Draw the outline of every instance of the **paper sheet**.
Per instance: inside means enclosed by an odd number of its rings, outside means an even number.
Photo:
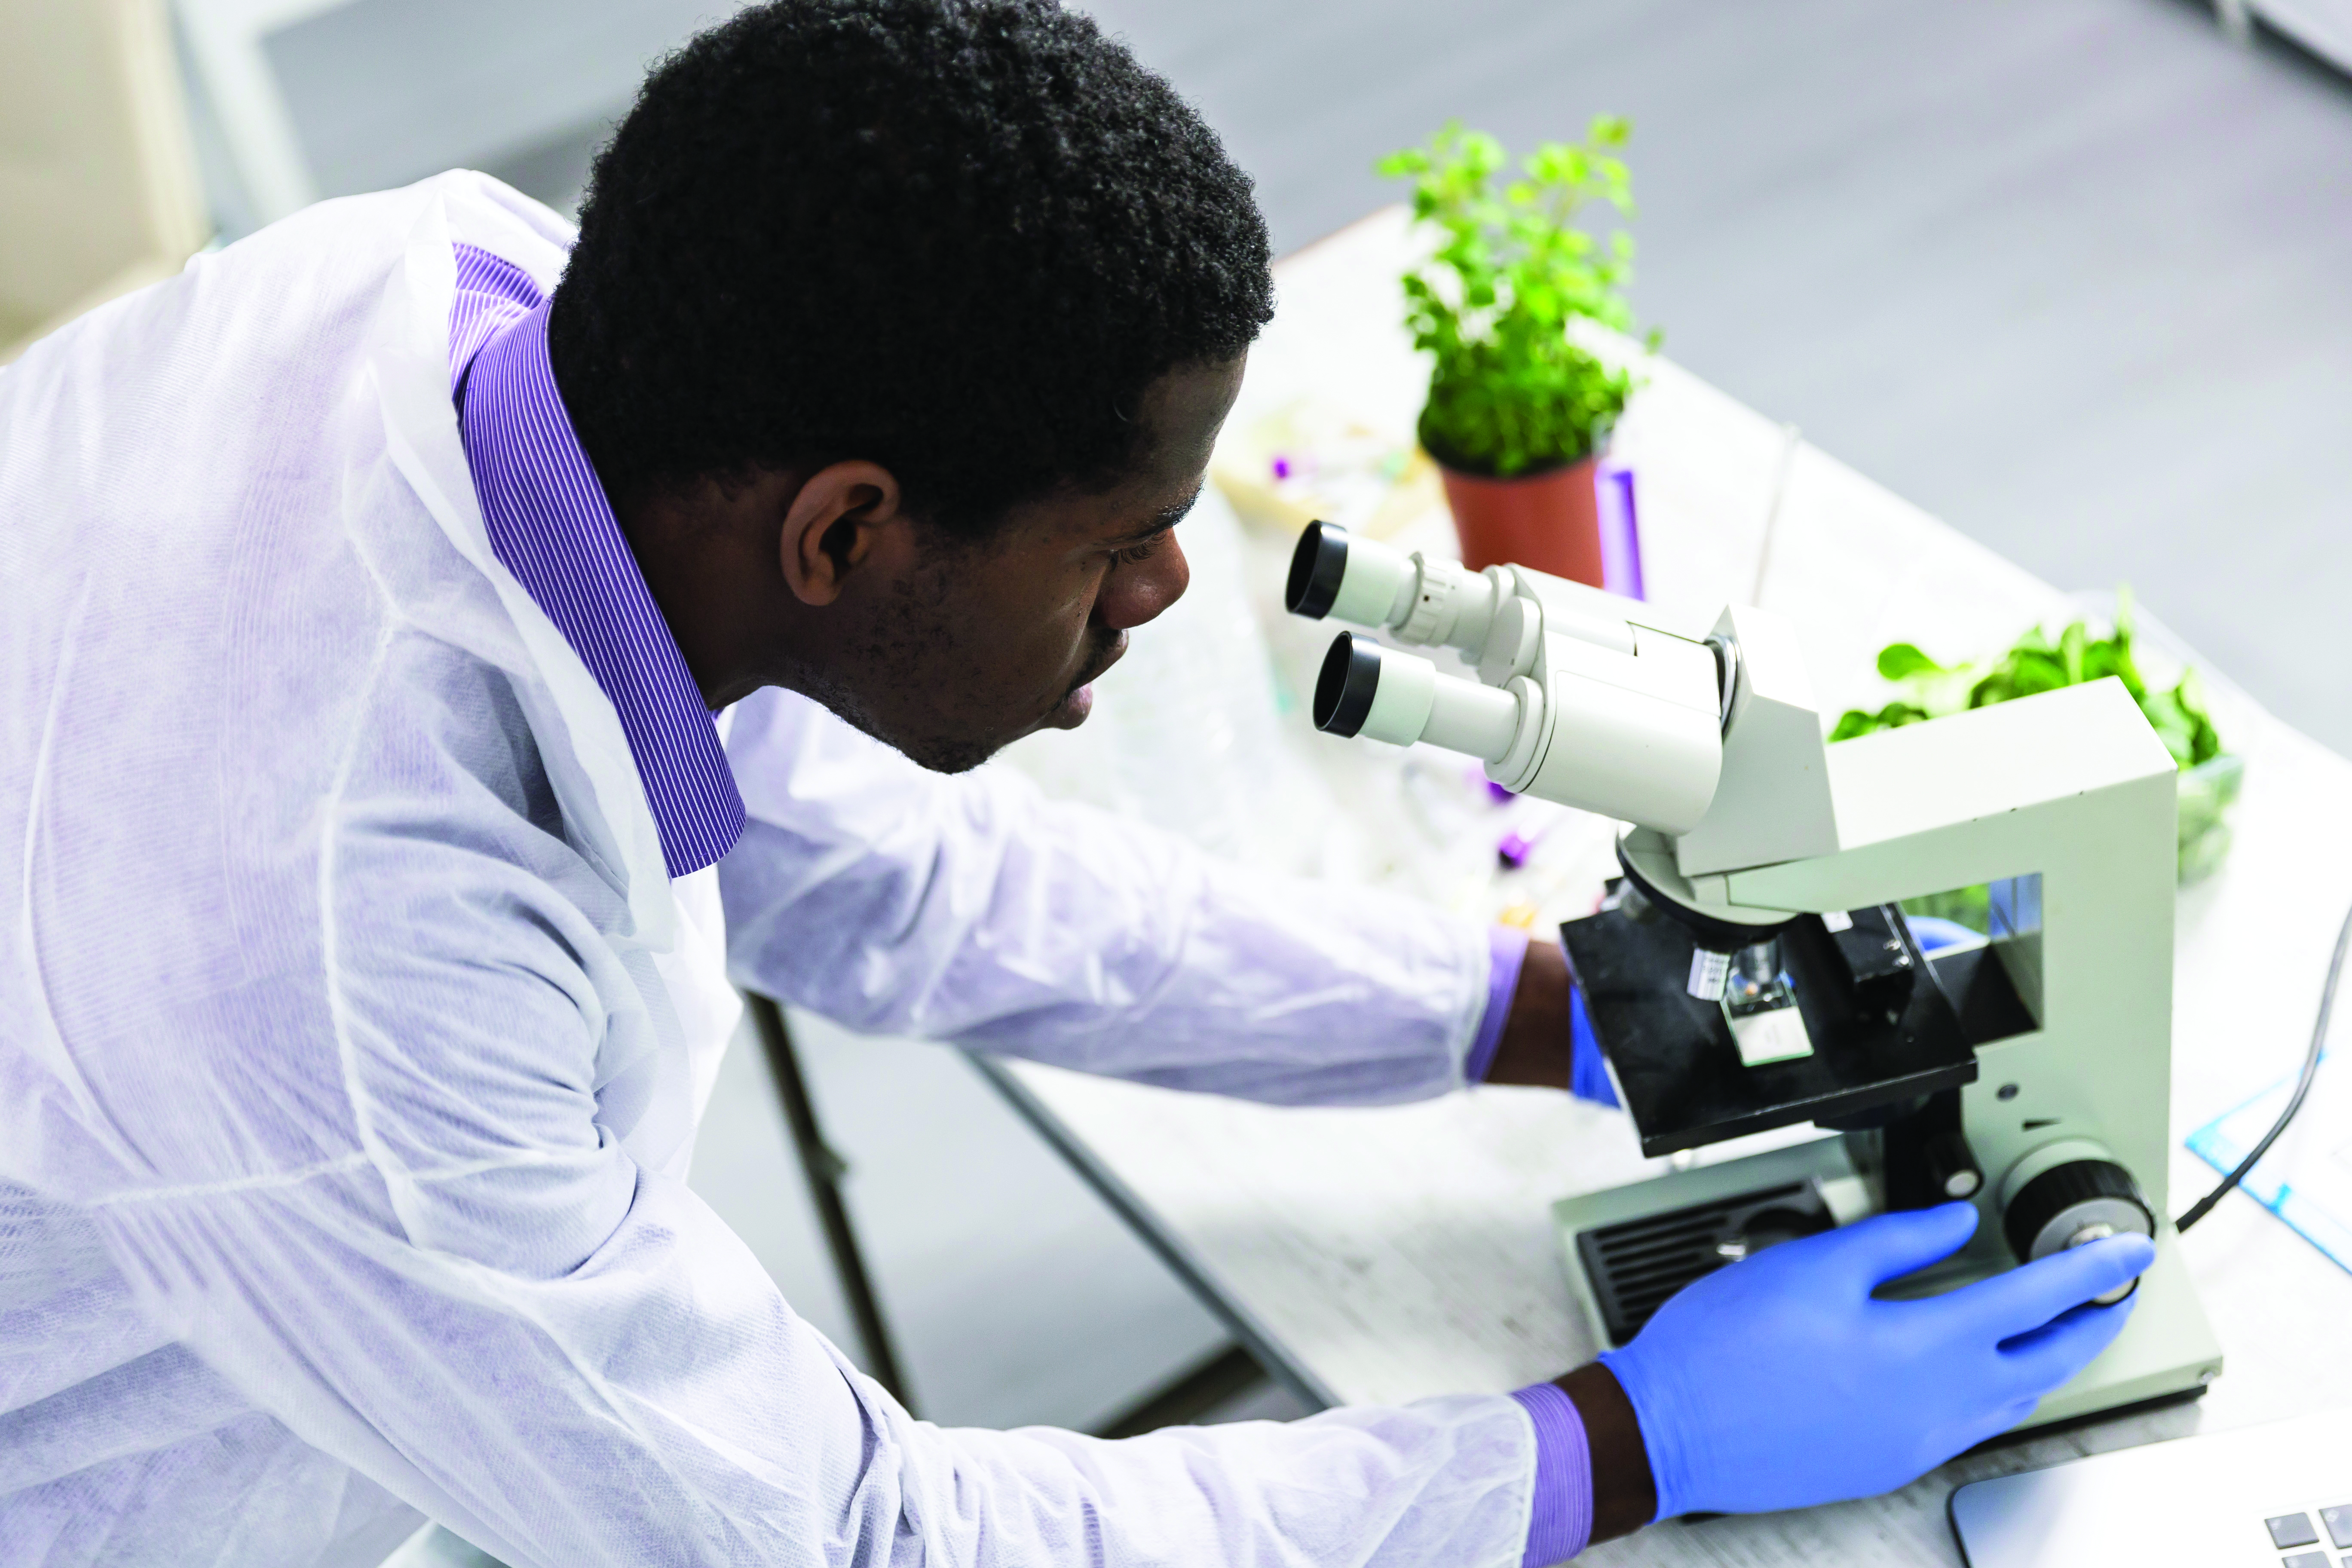
[[[2310,1094],[2295,1120],[2242,1184],[2242,1189],[2347,1270],[2352,1272],[2352,1067],[2333,1062],[2333,1052],[2323,1058]],[[2186,1141],[2188,1149],[2225,1174],[2252,1150],[2284,1109],[2295,1079],[2291,1074],[2193,1132]]]

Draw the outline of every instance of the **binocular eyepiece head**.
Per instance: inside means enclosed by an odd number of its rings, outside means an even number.
[[[1406,746],[1421,742],[1480,759],[1503,787],[1678,836],[1691,830],[1709,809],[1721,773],[1727,668],[1722,652],[1668,634],[1637,638],[1631,622],[1595,613],[1591,590],[1506,567],[1474,574],[1458,563],[1412,554],[1317,521],[1299,539],[1286,583],[1286,602],[1295,614],[1384,629],[1400,644],[1454,649],[1475,665],[1478,679],[1463,679],[1420,655],[1344,632],[1331,644],[1317,679],[1311,715],[1320,731]]]

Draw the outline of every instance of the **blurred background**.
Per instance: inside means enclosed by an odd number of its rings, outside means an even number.
[[[1279,251],[1297,248],[1399,196],[1370,164],[1458,116],[1517,146],[1578,133],[1596,110],[1631,116],[1641,251],[1633,299],[1671,357],[2045,579],[2072,589],[2130,583],[2146,604],[2272,710],[2339,751],[2352,750],[2352,694],[2337,648],[2352,580],[2352,0],[1108,0],[1088,8],[1196,102],[1255,178]],[[567,212],[647,62],[728,9],[705,0],[11,0],[0,12],[0,354],[100,299],[163,275],[214,236],[227,242],[314,199],[399,184],[456,164],[484,169]],[[1224,1330],[952,1051],[865,1039],[794,1017],[813,1106],[850,1168],[845,1196],[915,1403],[944,1423],[1118,1427],[1173,1384],[1217,1416],[1293,1412],[1288,1395],[1237,1375]],[[751,1242],[795,1307],[855,1352],[861,1345],[812,1207],[767,1062],[748,1033],[730,1055],[698,1158],[696,1184]]]

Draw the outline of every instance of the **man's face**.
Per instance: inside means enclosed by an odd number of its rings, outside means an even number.
[[[855,722],[929,769],[956,773],[974,766],[1011,742],[1042,728],[1073,728],[1086,720],[1091,702],[1089,685],[1124,653],[1129,631],[1156,617],[1185,592],[1190,572],[1173,529],[1198,495],[1216,434],[1238,391],[1244,362],[1171,372],[1151,385],[1140,412],[1151,434],[1138,468],[1114,489],[1099,494],[1067,493],[1016,508],[985,542],[967,543],[929,527],[919,530],[919,558],[889,585],[817,696]]]

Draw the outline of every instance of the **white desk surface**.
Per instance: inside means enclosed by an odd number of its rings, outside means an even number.
[[[1571,1304],[1548,1211],[1558,1197],[1623,1181],[1648,1170],[1621,1117],[1547,1091],[1487,1087],[1402,1109],[1340,1110],[1269,1109],[1012,1064],[1003,1069],[1052,1135],[1296,1382],[1334,1402],[1398,1402],[1451,1391],[1505,1391],[1588,1361],[1597,1347]],[[2184,1240],[2187,1259],[2226,1350],[2227,1373],[2200,1403],[2091,1426],[1958,1461],[1886,1498],[1794,1513],[1662,1525],[1588,1553],[1591,1563],[1958,1564],[1943,1509],[1955,1483],[2097,1450],[2352,1404],[2352,1278],[2242,1196],[2231,1198]],[[2352,765],[2226,691],[2216,721],[2250,763],[2228,867],[2179,900],[2171,1207],[2178,1213],[2212,1177],[2177,1141],[2300,1060],[2335,927],[2352,897]],[[1833,710],[1876,695],[1870,662],[1883,643],[1903,637],[1948,655],[1997,651],[2028,624],[2067,612],[2065,597],[1809,446],[1794,460],[1761,601],[1802,626],[1822,700]],[[1624,420],[1613,454],[1635,468],[1651,598],[1696,603],[1749,597],[1781,433],[1774,423],[1661,360]],[[1255,350],[1238,422],[1306,392],[1335,399],[1385,428],[1410,431],[1422,376],[1398,328],[1394,278],[1406,247],[1402,213],[1391,208],[1289,258],[1279,268],[1280,312]],[[1547,920],[1587,912],[1608,869],[1608,824],[1579,816],[1544,840]],[[1330,633],[1271,627],[1277,656],[1297,676]],[[1267,541],[1252,546],[1252,569],[1274,582],[1287,548]],[[1348,807],[1376,810],[1379,790],[1367,784]]]

